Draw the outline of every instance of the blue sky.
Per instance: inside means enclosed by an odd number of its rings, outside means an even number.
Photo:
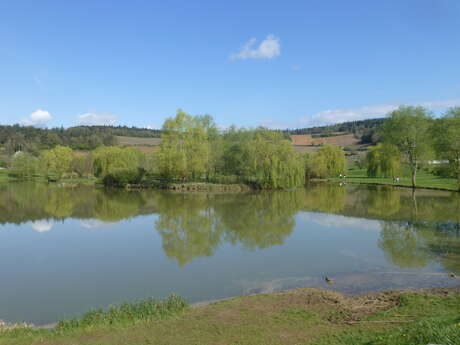
[[[299,127],[381,116],[401,104],[424,105],[437,114],[450,106],[460,105],[460,0],[414,0],[244,1],[204,0],[196,1],[86,0],[72,1],[0,0],[0,124],[20,123],[51,127],[84,124],[113,124],[160,127],[165,117],[172,116],[179,107],[192,114],[212,114],[219,125]]]

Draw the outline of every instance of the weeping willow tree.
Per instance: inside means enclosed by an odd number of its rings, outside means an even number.
[[[282,133],[265,129],[258,129],[254,131],[252,138],[245,143],[242,157],[246,160],[247,169],[245,171],[245,177],[248,182],[253,182],[262,189],[273,188],[289,188],[302,185],[304,183],[305,169],[302,156],[294,151],[291,142],[284,137]]]
[[[376,177],[380,176],[387,177],[393,177],[401,173],[401,168],[400,153],[397,147],[391,144],[387,143],[381,143],[371,148],[366,157],[367,165],[367,175],[370,177]]]
[[[70,171],[70,167],[73,157],[72,149],[68,147],[58,145],[54,148],[49,150],[43,151],[41,154],[41,161],[42,169],[47,176],[51,172],[56,174],[59,179],[66,173]]]
[[[182,181],[194,181],[199,180],[207,176],[207,172],[209,168],[210,154],[210,145],[209,134],[212,122],[212,118],[208,117],[194,117],[178,109],[176,116],[165,120],[161,136],[162,140],[157,158],[158,166],[161,175],[168,180],[180,179]]]
[[[331,177],[335,177],[345,172],[346,168],[346,162],[345,155],[341,147],[329,145],[324,145],[316,152],[310,154],[306,156],[307,175],[311,177],[326,178]]]
[[[110,147],[101,146],[93,152],[93,161],[95,173],[96,176],[104,177],[109,174],[124,170],[137,169],[141,164],[144,158],[144,154],[134,147],[126,147],[126,148],[110,146]]]

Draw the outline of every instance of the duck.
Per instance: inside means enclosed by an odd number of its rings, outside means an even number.
[[[332,284],[334,281],[335,280],[326,276],[325,279],[325,280],[328,284]]]
[[[456,278],[456,275],[455,274],[451,272],[451,273],[448,274],[448,276],[452,278]]]

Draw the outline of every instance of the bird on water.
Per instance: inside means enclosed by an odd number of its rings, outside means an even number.
[[[326,282],[330,284],[332,284],[334,281],[335,280],[331,278],[326,276],[325,279]]]

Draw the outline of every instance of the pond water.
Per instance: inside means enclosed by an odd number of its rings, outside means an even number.
[[[64,318],[75,317],[92,308],[149,297],[162,298],[173,292],[193,303],[249,293],[278,291],[300,287],[332,288],[347,293],[358,293],[377,289],[449,286],[459,285],[459,280],[448,277],[447,272],[460,273],[460,202],[459,193],[407,189],[329,184],[320,184],[293,191],[233,193],[178,193],[148,190],[144,191],[109,190],[85,186],[66,187],[50,184],[13,184],[0,187],[0,319],[13,322],[22,321],[45,324]],[[336,281],[331,286],[324,281],[326,275]]]

